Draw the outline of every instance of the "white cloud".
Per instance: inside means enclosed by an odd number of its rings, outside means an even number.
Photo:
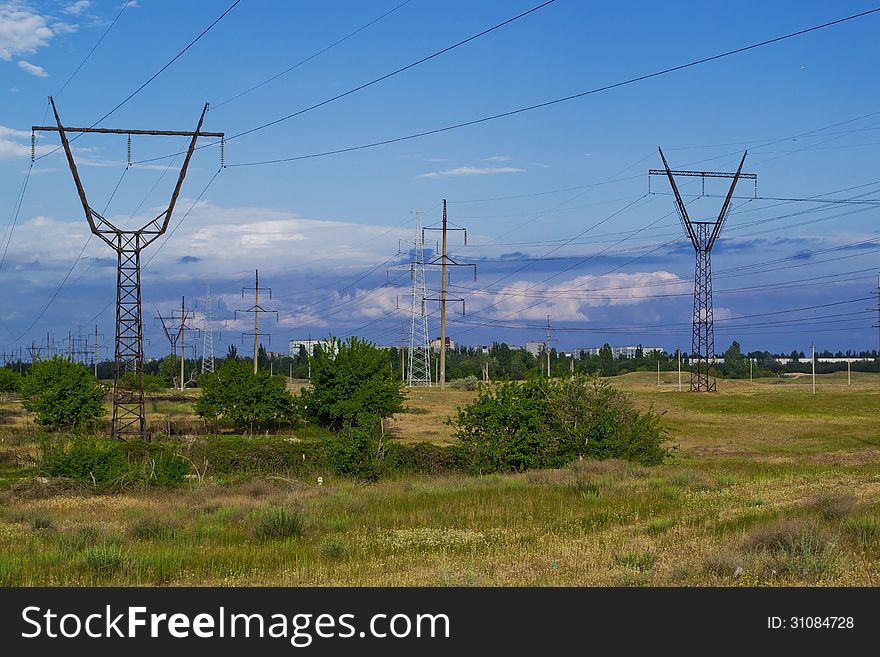
[[[513,167],[485,167],[463,166],[456,168],[419,174],[417,177],[424,178],[429,177],[452,176],[489,175],[525,172],[525,169]]]
[[[527,165],[546,169],[551,168],[550,165],[544,163],[536,162],[528,162]]]
[[[36,13],[23,3],[15,0],[9,2],[0,3],[0,60],[11,61],[14,56],[35,54],[39,48],[47,46],[55,33],[49,26],[46,17]]]
[[[88,0],[78,0],[78,1],[68,5],[62,9],[63,12],[70,15],[78,15],[90,7],[92,3]]]
[[[40,77],[48,77],[49,75],[42,66],[35,65],[31,63],[24,60],[17,61],[18,66],[28,73],[35,76]]]
[[[0,125],[0,160],[21,158],[30,156],[30,133]],[[42,154],[52,150],[53,147],[48,145],[38,145],[36,148],[36,154]]]
[[[499,156],[491,156],[483,159],[482,161],[499,162],[504,162],[512,160],[507,156]]]
[[[161,238],[144,251],[144,262],[155,257],[145,269],[145,274],[154,280],[175,281],[253,277],[253,268],[259,267],[269,280],[290,274],[329,273],[345,277],[380,262],[396,251],[400,228],[356,224],[351,222],[302,218],[290,212],[263,208],[224,208],[202,200],[196,205],[172,236]],[[11,262],[27,263],[37,261],[41,265],[32,272],[34,280],[57,284],[57,271],[67,268],[79,252],[88,233],[88,227],[74,196],[69,207],[70,215],[62,220],[41,216],[23,222],[18,227],[7,258]],[[165,207],[154,207],[131,220],[127,213],[106,217],[116,225],[128,228],[145,224],[163,211]],[[102,242],[93,238],[83,258],[108,258],[113,254]],[[192,206],[192,199],[180,198],[171,225],[173,229]],[[87,276],[101,278],[108,272],[93,266]],[[187,256],[196,256],[197,260],[179,264]],[[169,182],[168,192],[169,198],[173,184]],[[47,241],[46,235],[59,236]],[[97,205],[100,199],[91,199]]]
[[[514,282],[497,291],[483,291],[474,294],[472,306],[475,312],[481,312],[493,318],[543,320],[549,313],[556,321],[588,321],[588,308],[627,306],[635,305],[656,300],[657,295],[687,292],[688,282],[669,272],[656,270],[655,272],[616,273],[597,278],[589,273],[554,284],[536,284],[525,281]]]

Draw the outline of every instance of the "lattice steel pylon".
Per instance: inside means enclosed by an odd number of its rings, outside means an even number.
[[[52,98],[50,98],[57,126],[33,126],[32,131],[59,131],[63,148],[91,231],[118,253],[117,276],[116,323],[112,432],[114,438],[123,439],[127,436],[138,436],[145,440],[149,439],[145,418],[143,380],[143,363],[144,359],[143,340],[140,254],[142,250],[166,232],[199,136],[224,137],[223,133],[200,132],[208,106],[206,102],[195,132],[96,128],[75,128],[63,126]],[[68,141],[67,132],[135,135],[188,136],[191,140],[168,208],[141,228],[126,230],[116,227],[90,206]],[[126,372],[135,372],[133,386],[123,380]]]
[[[209,373],[214,373],[215,369],[214,342],[212,308],[212,301],[210,284],[206,284],[206,293],[205,297],[198,299],[204,304],[204,309],[202,313],[203,319],[203,327],[202,332],[203,342],[202,365],[202,374]]]
[[[747,153],[745,152],[735,173],[671,170],[660,148],[664,170],[650,170],[649,175],[666,175],[675,195],[675,206],[684,229],[695,249],[696,255],[693,302],[690,391],[716,391],[716,382],[713,368],[715,364],[713,307],[711,271],[711,250],[722,229],[730,210],[731,200],[738,181],[742,178],[757,180],[756,174],[742,174],[742,169]],[[675,181],[675,176],[698,176],[702,178],[733,178],[718,217],[713,221],[693,221],[689,217]]]
[[[430,362],[430,343],[426,302],[428,297],[425,272],[427,267],[424,254],[424,234],[421,223],[421,211],[416,211],[416,231],[414,239],[401,241],[412,245],[413,261],[403,265],[392,266],[390,270],[409,270],[411,278],[410,305],[410,331],[407,382],[408,387],[433,387],[432,373]]]

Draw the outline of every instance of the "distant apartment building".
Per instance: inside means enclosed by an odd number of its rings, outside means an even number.
[[[432,350],[439,350],[441,345],[441,340],[439,336],[431,341],[429,345]],[[455,350],[455,344],[453,340],[448,336],[445,337],[446,347],[447,350]]]
[[[634,358],[640,349],[643,354],[647,354],[653,351],[662,351],[661,347],[625,346],[611,346],[611,351],[614,358]],[[576,358],[580,358],[582,353],[588,356],[598,356],[603,347],[589,347],[585,348],[580,348],[572,350],[572,355]]]
[[[525,343],[524,349],[530,353],[534,356],[537,356],[543,352],[545,348],[545,343],[537,341],[530,341]]]
[[[300,354],[300,349],[304,348],[306,352],[309,356],[314,356],[315,348],[319,346],[325,351],[330,348],[330,341],[325,339],[293,339],[289,341],[289,353],[291,357],[295,357]]]

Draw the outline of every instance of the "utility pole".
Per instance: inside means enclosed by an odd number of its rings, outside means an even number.
[[[657,381],[658,389],[661,385],[660,366],[660,361],[658,358],[657,365]]]
[[[815,365],[816,361],[815,354],[815,347],[814,343],[811,344],[812,368],[812,393],[815,394],[816,390],[816,378]]]
[[[677,349],[678,371],[678,391],[681,392],[682,390],[681,361],[681,353],[680,349]]]
[[[181,348],[180,373],[180,387],[181,391],[185,390],[186,381],[185,380],[185,334],[187,329],[196,331],[200,331],[197,327],[187,325],[187,321],[193,318],[194,311],[187,311],[185,307],[185,298],[181,297],[181,303],[179,331]],[[195,344],[192,349],[195,351]]]
[[[751,357],[749,357],[749,366],[750,384],[753,383],[753,362]]]
[[[62,125],[54,100],[51,96],[50,101],[57,126],[33,126],[31,131],[58,131],[85,215],[92,233],[96,235],[117,253],[116,328],[112,431],[113,438],[123,439],[128,435],[137,436],[144,440],[148,440],[144,396],[144,361],[141,280],[141,251],[165,233],[170,223],[199,136],[211,136],[221,139],[221,154],[224,133],[209,133],[200,131],[209,106],[206,102],[194,132],[127,129],[89,128],[66,127]],[[189,145],[168,207],[155,218],[140,228],[129,230],[118,228],[91,207],[78,172],[67,134],[76,132],[130,135],[173,136],[191,137]],[[135,373],[134,387],[123,382],[125,373],[130,371]],[[129,145],[129,168],[131,163]]]
[[[268,344],[271,344],[271,337],[269,333],[259,331],[259,317],[261,313],[275,314],[278,322],[278,315],[277,311],[265,309],[259,304],[260,292],[261,289],[268,291],[268,298],[272,300],[272,289],[267,287],[261,288],[259,281],[259,272],[255,269],[255,287],[242,287],[242,299],[247,291],[251,290],[254,292],[255,302],[253,306],[247,309],[239,310],[235,310],[236,318],[238,312],[247,313],[253,313],[254,317],[254,328],[253,332],[242,332],[242,338],[249,335],[253,335],[253,370],[256,375],[258,368],[258,360],[259,336],[263,335],[268,336]]]
[[[548,313],[547,318],[547,334],[546,345],[545,352],[546,350],[547,372],[547,377],[552,379],[551,366],[551,341],[553,341],[551,330],[551,323],[550,316]]]
[[[659,149],[664,169],[649,169],[649,176],[660,175],[667,177],[675,197],[675,207],[683,227],[694,247],[696,256],[693,303],[691,356],[692,362],[691,391],[716,391],[716,380],[712,368],[715,363],[711,263],[711,250],[723,227],[730,209],[732,196],[739,179],[745,178],[757,181],[757,175],[741,172],[747,153],[743,155],[736,173],[671,170],[661,149]],[[677,176],[696,176],[702,178],[729,178],[733,179],[717,219],[709,221],[694,221],[690,218],[675,181]]]
[[[406,381],[405,364],[405,324],[403,321],[401,324],[401,339],[400,358],[401,380],[405,382]]]
[[[99,342],[99,338],[100,334],[96,323],[95,327],[94,340],[92,356],[92,362],[94,371],[94,375],[97,380],[98,377],[98,364]]]
[[[447,293],[448,273],[446,269],[450,266],[474,267],[474,278],[476,282],[476,265],[471,263],[459,263],[448,255],[447,248],[447,233],[451,230],[459,230],[464,232],[464,244],[467,245],[467,232],[465,228],[458,226],[449,227],[447,216],[447,200],[443,199],[442,228],[427,227],[422,230],[442,230],[442,246],[441,255],[426,265],[436,265],[439,261],[441,272],[441,292],[439,300],[440,304],[441,326],[438,372],[438,380],[441,391],[445,390],[446,354],[446,307],[449,300],[462,303],[462,314],[465,314],[465,303],[463,298],[449,299]],[[429,301],[438,299],[425,299]]]
[[[848,386],[852,385],[851,384],[851,363],[849,359],[847,359],[847,366],[848,382]]]

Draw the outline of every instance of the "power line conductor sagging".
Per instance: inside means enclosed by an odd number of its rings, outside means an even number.
[[[716,383],[714,369],[715,361],[711,263],[711,250],[721,232],[730,209],[731,201],[738,181],[743,178],[752,179],[757,184],[757,174],[741,172],[747,155],[745,151],[735,173],[700,171],[671,170],[661,149],[658,149],[664,166],[663,170],[649,169],[649,176],[660,175],[666,176],[675,195],[675,206],[685,232],[693,244],[696,255],[693,302],[691,363],[691,391],[716,391]],[[675,181],[678,176],[700,177],[704,194],[706,178],[731,178],[732,182],[716,220],[696,221],[690,219]]]
[[[145,417],[143,384],[144,362],[141,281],[141,251],[165,233],[168,227],[199,136],[208,136],[223,139],[224,133],[201,132],[201,128],[208,108],[206,102],[194,132],[156,130],[64,127],[52,97],[50,100],[57,126],[33,126],[32,131],[58,131],[79,197],[92,233],[96,235],[115,251],[118,257],[117,275],[115,359],[113,398],[112,435],[119,439],[134,436],[146,440],[148,436]],[[116,227],[90,205],[75,162],[67,135],[74,132],[107,134],[191,137],[189,146],[167,209],[140,228],[128,230]],[[125,377],[127,372],[132,372],[135,376]]]

